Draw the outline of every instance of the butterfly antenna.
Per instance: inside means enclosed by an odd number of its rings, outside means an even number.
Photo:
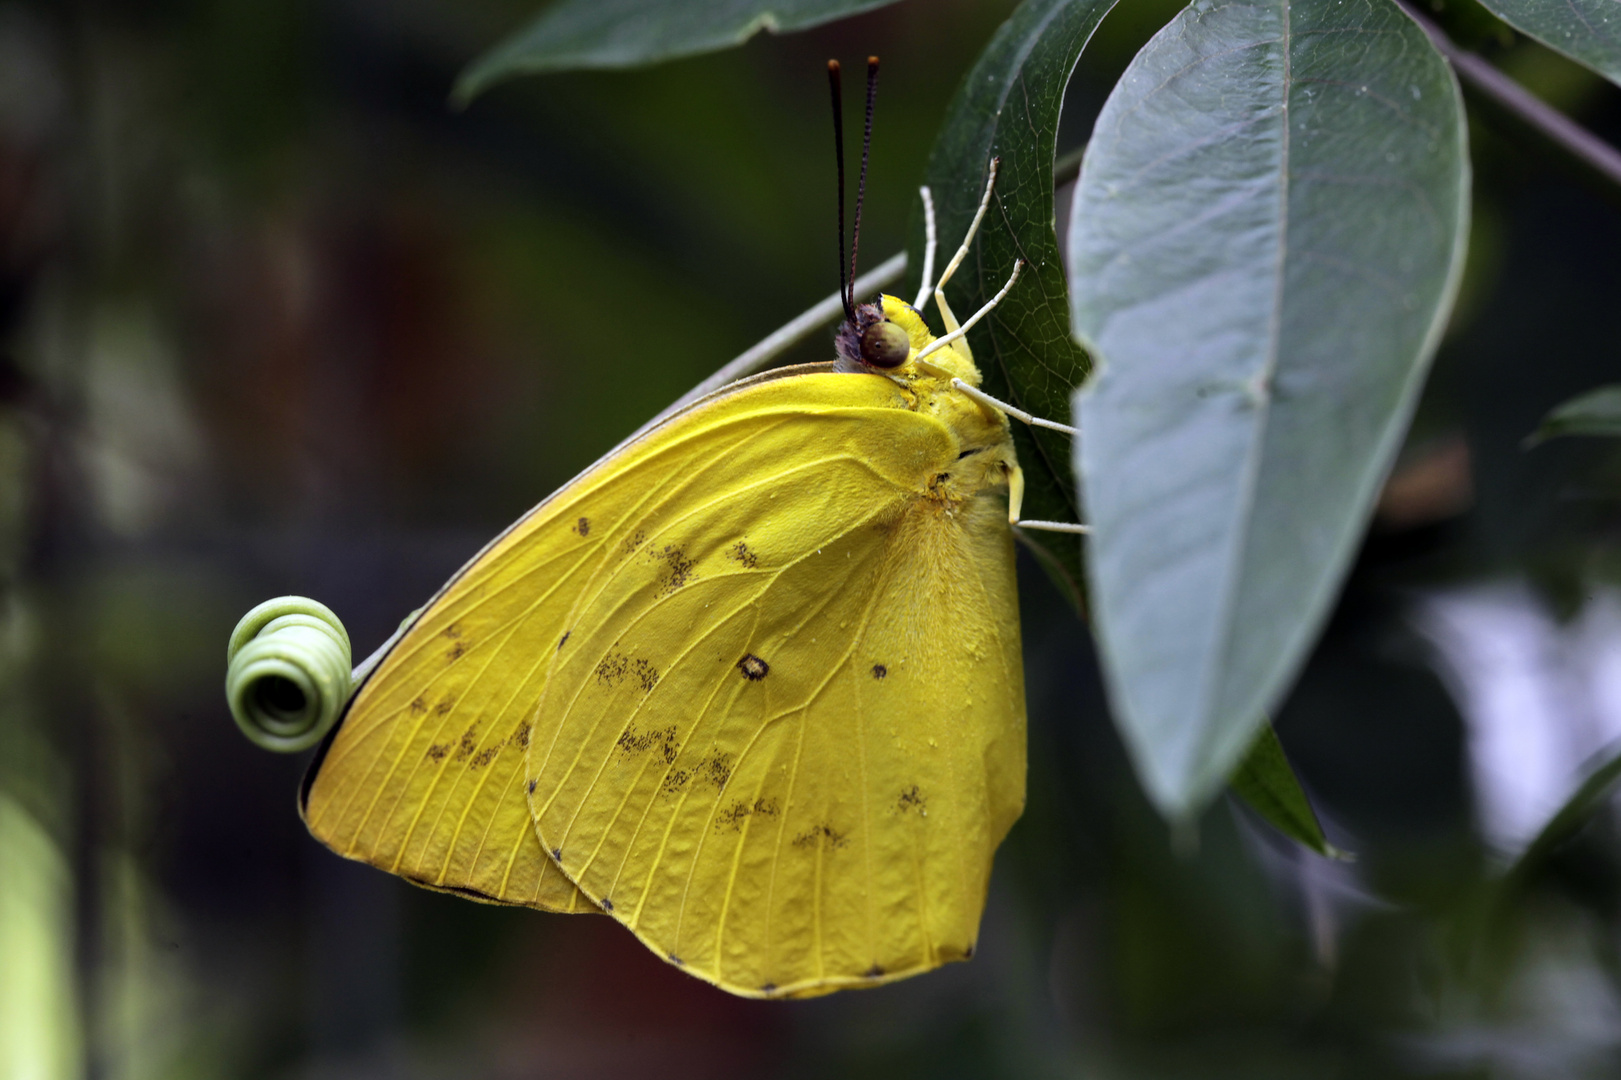
[[[850,264],[848,276],[850,283],[850,305],[853,309],[854,291],[862,211],[870,154],[874,112],[879,69],[879,57],[868,56],[867,89],[862,157],[858,182],[858,191],[855,205]]]
[[[852,290],[844,258],[845,216],[845,190],[842,113],[841,70],[838,60],[829,59],[827,66],[831,95],[837,169],[838,197],[838,228],[840,296],[847,321],[854,323],[855,319]]]

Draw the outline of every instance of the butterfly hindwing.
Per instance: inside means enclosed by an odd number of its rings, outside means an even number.
[[[972,952],[993,852],[1023,804],[1024,714],[1011,539],[1000,491],[953,503],[935,497],[933,484],[964,451],[945,424],[906,409],[885,379],[830,375],[791,380],[721,403],[662,455],[662,470],[680,479],[628,517],[595,514],[608,530],[602,561],[582,589],[545,685],[527,752],[531,807],[542,840],[583,891],[669,960],[734,992],[763,996],[808,994],[904,977]]]

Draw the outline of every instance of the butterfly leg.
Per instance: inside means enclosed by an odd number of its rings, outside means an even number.
[[[1041,427],[1061,432],[1073,437],[1078,433],[1076,428],[1033,415],[1009,403],[1004,402],[970,385],[959,378],[952,378],[952,387],[978,402],[1032,426]]]
[[[1072,523],[1038,520],[1022,520],[1011,523],[1020,528],[1082,535],[1088,535],[1091,531],[1090,526]]]
[[[1091,531],[1088,526],[1070,523],[1035,520],[1021,520],[1022,505],[1025,489],[1025,483],[1022,468],[1015,464],[1007,466],[1009,489],[1009,524],[1023,528],[1085,535]]]
[[[925,247],[919,292],[912,306],[919,311],[922,310],[932,289],[931,281],[937,249],[937,230],[934,204],[930,187],[925,185],[920,188],[920,194],[924,204],[925,224]]]
[[[1000,158],[992,158],[989,165],[987,181],[979,206],[959,248],[942,273],[933,290],[937,306],[948,336],[959,329],[958,323],[944,295],[944,288],[968,254],[974,238],[990,203],[999,167]],[[960,350],[967,354],[966,342]]]
[[[1009,491],[1009,524],[1018,524],[1020,517],[1025,489],[1024,475],[1021,466],[1015,464],[1005,467],[1008,473]]]
[[[956,351],[971,359],[965,340],[966,333],[1000,303],[1016,282],[1025,262],[1020,258],[1015,263],[1012,273],[1007,282],[997,294],[965,322],[958,327],[938,288],[936,294],[944,319],[948,325],[948,333],[930,343],[914,357],[914,362],[923,362],[927,356],[957,342],[963,342]],[[924,363],[924,367],[930,367],[937,372],[940,370]]]

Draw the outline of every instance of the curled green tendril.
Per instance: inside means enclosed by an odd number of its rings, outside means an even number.
[[[297,752],[317,743],[335,723],[351,691],[351,650],[347,633],[337,616],[324,605],[306,598],[288,596],[259,603],[240,620],[231,637],[227,657],[226,695],[234,719],[247,737],[259,746],[278,752]]]

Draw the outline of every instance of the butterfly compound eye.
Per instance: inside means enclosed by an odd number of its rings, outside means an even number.
[[[904,363],[910,352],[910,337],[900,326],[886,320],[874,322],[862,333],[860,342],[861,358],[868,364],[882,368],[894,368]]]

